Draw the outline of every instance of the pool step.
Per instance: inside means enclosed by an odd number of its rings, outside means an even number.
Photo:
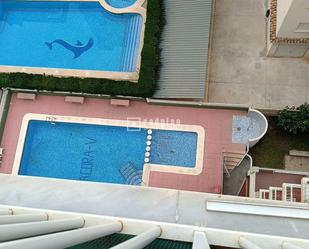
[[[126,41],[126,52],[124,57],[123,70],[126,71],[134,71],[135,67],[134,69],[135,65],[134,60],[136,52],[137,38],[139,32],[140,18],[139,16],[134,16],[131,20],[129,25],[128,32],[128,37]]]
[[[142,179],[143,171],[141,170],[136,169],[134,165],[132,163],[128,163],[130,164],[124,166],[119,170],[122,175],[126,181],[126,184],[131,185],[141,185],[142,181]]]
[[[127,184],[130,185],[141,185],[142,183],[142,178],[143,172],[141,171],[137,171],[139,172],[135,172],[135,173],[130,175],[127,180]]]
[[[141,16],[137,15],[131,18],[128,27],[127,38],[125,44],[126,50],[122,58],[121,67],[121,71],[127,72],[131,72],[135,71],[136,63],[137,52],[138,48],[138,44],[140,35],[141,21],[142,20]]]

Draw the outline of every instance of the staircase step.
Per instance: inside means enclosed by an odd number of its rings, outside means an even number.
[[[124,166],[119,170],[122,175],[124,178],[126,182],[126,184],[131,185],[141,185],[142,181],[142,179],[143,171],[141,170],[136,169],[136,168],[132,163],[128,163],[130,164]]]
[[[132,57],[134,57],[135,47],[135,42],[137,34],[137,30],[136,25],[137,16],[136,15],[133,19],[130,32],[131,32],[131,37],[130,37],[128,53],[127,58],[127,63],[126,68],[127,66],[128,71],[131,71],[132,65]]]
[[[139,15],[135,15],[137,16],[132,17],[129,24],[128,25],[127,37],[126,42],[126,49],[125,54],[124,54],[122,59],[121,66],[122,71],[129,71],[127,72],[135,71],[135,64],[137,53],[138,45],[137,47],[138,38],[140,35],[139,29],[140,29],[141,22],[141,18]]]
[[[228,150],[230,151],[223,151],[223,154],[245,154],[245,152],[243,151],[234,151],[230,150],[232,151]]]
[[[238,158],[230,158],[226,157],[228,158],[224,158],[224,162],[227,163],[233,163],[237,164],[242,160]]]
[[[238,165],[234,163],[225,163],[225,165],[224,163],[225,167],[229,169],[232,168],[232,169],[236,167]]]
[[[134,27],[135,27],[135,34],[133,42],[133,47],[132,51],[133,53],[130,58],[131,58],[130,63],[130,71],[134,71],[135,70],[137,55],[137,51],[139,48],[139,39],[138,39],[140,36],[140,29],[141,21],[140,23],[141,17],[139,16],[137,16],[136,19]]]
[[[236,158],[240,159],[244,157],[245,153],[240,153],[242,154],[239,153],[235,154],[237,153],[224,152],[223,155],[224,157],[231,158]]]
[[[141,185],[142,181],[142,171],[137,171],[128,178],[127,179],[127,184],[132,185]]]

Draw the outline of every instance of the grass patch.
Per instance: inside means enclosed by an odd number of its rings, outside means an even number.
[[[296,150],[302,150],[309,151],[309,134],[295,135],[290,134],[284,131],[277,126],[278,119],[275,117],[268,117],[269,126],[268,131],[265,136],[255,147],[250,150],[249,154],[252,156],[254,165],[267,168],[273,168],[284,169],[284,155],[288,154],[289,150],[295,149]]]
[[[0,87],[29,89],[55,91],[76,92],[95,94],[120,95],[142,97],[151,97],[154,93],[156,89],[156,83],[158,79],[160,66],[160,49],[159,47],[161,32],[165,22],[164,19],[163,0],[148,0],[147,11],[147,19],[145,31],[144,46],[142,52],[142,57],[140,75],[138,83],[134,83],[126,81],[116,81],[105,79],[101,79],[87,78],[83,79],[74,77],[62,78],[43,75],[28,74],[22,73],[4,73],[0,74]]]

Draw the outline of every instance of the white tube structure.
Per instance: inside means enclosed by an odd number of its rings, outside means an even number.
[[[282,245],[282,249],[303,249],[303,248],[287,242],[284,242]]]
[[[240,247],[244,249],[263,249],[252,242],[243,237],[240,237],[239,242]]]
[[[0,215],[12,215],[13,213],[12,209],[4,209],[0,210]]]
[[[196,231],[195,233],[194,231],[193,245],[192,249],[210,249],[209,243],[207,238],[205,232]]]
[[[0,218],[0,225],[11,224],[18,223],[33,222],[40,221],[44,221],[48,220],[48,215],[44,213],[40,214],[30,214],[12,215],[1,215]]]
[[[122,230],[122,222],[114,222],[108,224],[95,226],[84,228],[68,231],[35,237],[24,239],[17,240],[3,243],[0,243],[0,248],[3,249],[57,249],[62,249],[66,248],[80,244],[112,234],[118,232]]]
[[[74,218],[46,221],[38,222],[22,223],[18,224],[2,225],[0,228],[1,232],[0,235],[0,242],[12,240],[29,237],[58,232],[75,229],[83,227],[85,222],[83,218],[79,217]]]
[[[143,233],[116,246],[112,247],[112,249],[142,249],[148,245],[161,235],[161,228],[158,226],[157,226]]]

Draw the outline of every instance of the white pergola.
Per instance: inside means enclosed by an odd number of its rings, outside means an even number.
[[[142,249],[158,238],[178,241],[191,242],[193,249],[210,249],[210,245],[214,245],[237,248],[250,249],[302,249],[309,248],[309,240],[288,237],[274,236],[263,234],[246,233],[239,231],[235,231],[194,226],[190,226],[159,222],[121,218],[75,213],[71,213],[56,211],[15,207],[0,206],[0,249],[63,249],[116,233],[132,234],[136,236],[112,248],[115,249]]]

